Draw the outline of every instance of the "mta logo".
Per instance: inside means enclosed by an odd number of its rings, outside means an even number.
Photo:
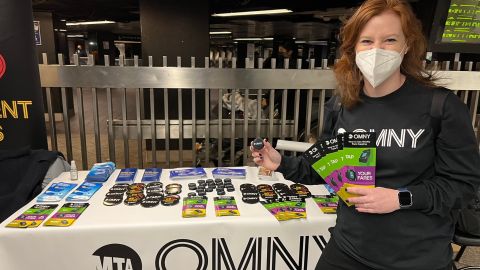
[[[110,244],[100,248],[92,254],[98,258],[96,270],[142,270],[142,264],[141,260],[139,256],[134,250],[129,247],[125,245],[119,244]]]

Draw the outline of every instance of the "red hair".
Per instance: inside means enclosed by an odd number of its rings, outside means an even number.
[[[359,102],[359,95],[363,85],[362,75],[355,62],[355,47],[362,29],[372,17],[379,15],[384,12],[391,11],[398,15],[400,19],[408,50],[407,54],[404,57],[400,68],[402,74],[415,79],[426,86],[434,87],[434,79],[424,68],[422,62],[426,52],[426,40],[422,32],[421,24],[414,14],[409,4],[401,0],[367,0],[360,6],[349,20],[345,24],[340,31],[340,51],[341,57],[334,67],[335,74],[338,84],[338,91],[341,98],[342,104],[348,108],[351,108]]]

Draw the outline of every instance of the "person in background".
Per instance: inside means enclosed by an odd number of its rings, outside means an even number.
[[[87,53],[86,52],[82,47],[82,45],[78,44],[76,50],[75,49],[75,54],[78,54],[79,57],[87,57]]]
[[[388,142],[377,140],[376,188],[349,187],[346,191],[357,196],[349,199],[350,207],[340,200],[337,211],[337,221],[330,239],[319,260],[316,269],[326,270],[341,269],[361,270],[368,269],[411,270],[452,270],[452,251],[451,242],[455,229],[456,218],[455,214],[471,200],[480,183],[480,159],[468,109],[452,91],[435,86],[435,79],[423,68],[422,63],[426,50],[426,42],[421,29],[421,24],[415,16],[407,2],[400,0],[366,0],[356,11],[340,31],[341,57],[334,68],[341,105],[336,122],[331,127],[327,135],[337,135],[336,131],[359,132],[363,130],[374,130],[378,137],[386,132],[400,134],[401,139]],[[283,173],[286,179],[306,184],[318,184],[324,182],[303,157],[281,156],[268,141],[264,141],[265,147],[259,151],[251,147],[253,162],[268,169]],[[445,93],[439,132],[433,129],[430,111],[434,92]],[[333,113],[333,103],[329,102],[325,115]]]
[[[276,65],[275,65],[277,69],[283,69],[284,65],[285,59],[289,59],[289,69],[293,69],[297,68],[297,58],[298,56],[297,47],[293,39],[283,39],[279,41],[277,53],[266,59],[263,64],[263,68],[271,68],[271,59],[274,58],[276,59]],[[302,68],[306,68],[304,65]]]

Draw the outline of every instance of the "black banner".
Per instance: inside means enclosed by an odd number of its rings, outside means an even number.
[[[13,149],[29,145],[33,149],[47,149],[44,113],[38,66],[38,60],[36,54],[31,0],[0,0],[0,150]]]

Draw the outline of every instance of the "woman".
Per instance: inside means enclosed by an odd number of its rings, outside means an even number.
[[[432,128],[430,111],[433,93],[437,91],[449,91],[435,86],[432,78],[423,70],[421,61],[426,51],[426,43],[421,31],[421,27],[408,4],[400,0],[367,0],[348,21],[340,33],[342,44],[340,49],[342,57],[334,68],[342,105],[331,135],[335,135],[337,130],[357,132],[374,130],[377,134],[376,189],[348,188],[348,192],[359,195],[349,200],[355,206],[349,207],[341,201],[337,211],[337,221],[332,236],[317,265],[317,269],[327,270],[332,269],[423,269],[428,270],[451,269],[452,248],[450,244],[454,231],[454,212],[471,199],[480,181],[480,159],[467,108],[453,93],[447,93],[444,103],[438,135]],[[303,158],[282,156],[265,140],[265,147],[259,151],[251,149],[255,163],[283,173],[285,178],[308,184],[323,183],[321,179]],[[401,207],[399,195],[406,195],[410,200]]]

